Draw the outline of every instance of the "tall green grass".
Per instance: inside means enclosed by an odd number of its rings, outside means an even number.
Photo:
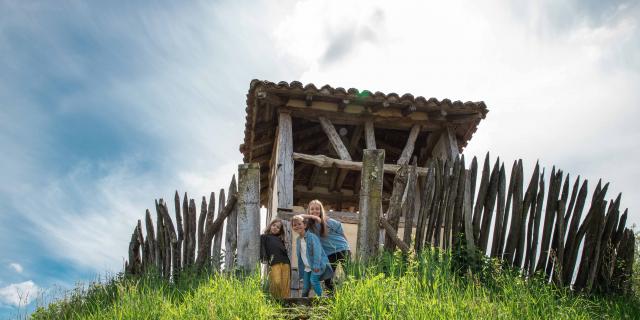
[[[344,276],[339,279],[334,297],[318,300],[314,308],[284,308],[264,294],[262,282],[257,275],[241,278],[228,275],[184,274],[174,283],[170,283],[152,274],[138,278],[117,277],[104,284],[96,284],[81,292],[37,310],[32,317],[36,319],[292,319],[298,317],[314,319],[595,319],[638,319],[640,315],[640,303],[637,297],[604,297],[579,295],[564,289],[555,287],[538,278],[524,279],[515,271],[503,268],[496,261],[484,260],[473,273],[456,268],[456,261],[451,255],[438,250],[427,250],[420,255],[408,257],[399,254],[385,254],[363,264],[351,263],[344,266]]]

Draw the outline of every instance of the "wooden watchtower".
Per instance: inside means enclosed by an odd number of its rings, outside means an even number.
[[[357,212],[363,149],[385,149],[385,174],[383,186],[383,206],[388,203],[393,181],[393,165],[407,164],[415,157],[419,166],[425,164],[430,157],[453,158],[460,153],[470,140],[478,125],[488,112],[484,102],[466,102],[417,97],[410,94],[399,95],[394,93],[371,92],[366,90],[335,88],[328,85],[318,88],[312,84],[304,86],[299,82],[273,82],[253,80],[250,85],[247,100],[244,143],[240,147],[245,163],[260,163],[260,203],[267,208],[267,220],[280,209],[291,210],[313,199],[321,199],[327,209],[337,212]],[[347,213],[343,219],[349,220]]]

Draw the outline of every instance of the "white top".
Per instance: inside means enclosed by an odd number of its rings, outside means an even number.
[[[301,255],[302,260],[305,268],[304,271],[306,272],[310,272],[313,270],[311,270],[306,251],[307,251],[307,247],[306,242],[304,237],[301,237],[300,248],[299,248]]]

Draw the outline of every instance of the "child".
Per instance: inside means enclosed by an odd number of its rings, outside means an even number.
[[[303,286],[302,297],[308,297],[311,286],[318,297],[322,296],[322,288],[319,282],[332,277],[333,271],[317,236],[311,232],[307,232],[304,219],[301,215],[297,215],[292,218],[292,228],[299,236],[296,242],[297,245],[298,271],[302,276],[303,280]]]
[[[271,269],[269,275],[269,291],[273,297],[281,299],[290,297],[290,262],[284,242],[283,236],[284,232],[281,219],[274,219],[269,224],[261,236],[260,241],[261,246],[260,257],[262,262],[269,264]]]
[[[342,225],[340,222],[327,216],[322,204],[319,200],[312,200],[309,204],[307,210],[308,214],[302,216],[310,220],[310,230],[320,237],[320,241],[333,270],[336,270],[338,263],[344,263],[349,260],[350,252],[350,248],[345,236]],[[335,289],[331,278],[325,280],[325,285],[331,293]]]

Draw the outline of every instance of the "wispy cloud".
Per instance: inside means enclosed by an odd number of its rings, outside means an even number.
[[[34,282],[29,280],[24,282],[11,284],[7,286],[0,288],[0,303],[14,306],[16,307],[25,306],[31,303],[36,297],[40,289]]]
[[[9,267],[14,270],[14,271],[18,273],[22,273],[24,270],[22,266],[18,263],[17,263],[14,262],[9,264]]]

